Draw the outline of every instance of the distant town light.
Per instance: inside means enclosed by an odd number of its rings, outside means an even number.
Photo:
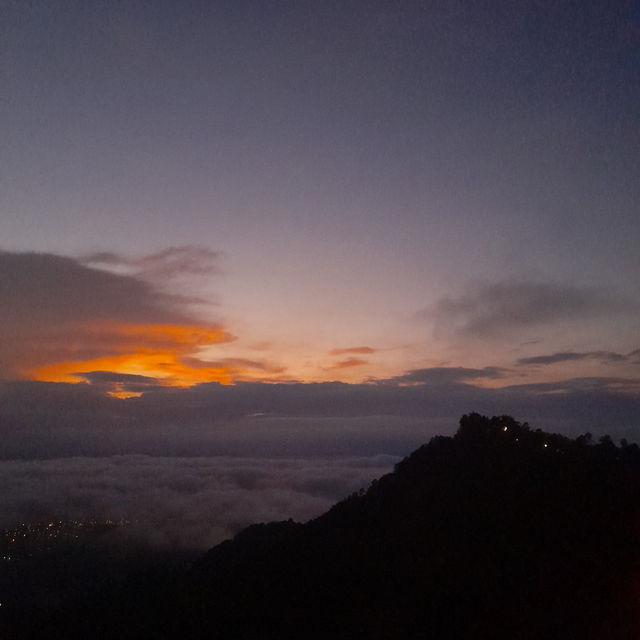
[[[546,443],[545,442],[543,446],[546,448],[548,447],[548,444]]]
[[[505,427],[504,425],[503,430],[505,433],[508,429],[508,427],[506,426]]]

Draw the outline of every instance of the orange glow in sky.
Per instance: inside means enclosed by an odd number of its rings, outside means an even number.
[[[106,371],[123,374],[146,376],[160,379],[167,385],[184,387],[203,382],[217,381],[227,385],[232,382],[229,370],[224,367],[194,367],[183,364],[178,358],[176,351],[168,350],[141,350],[134,353],[116,356],[109,356],[86,361],[68,361],[42,366],[33,371],[31,377],[36,380],[52,382],[66,382],[70,383],[81,382],[82,378],[80,374],[98,371]]]
[[[231,337],[226,331],[217,327],[212,328],[206,327],[187,325],[145,324],[126,324],[124,325],[116,325],[112,328],[120,335],[128,339],[138,339],[146,343],[153,342],[168,342],[180,345],[203,346],[229,341]]]
[[[230,385],[233,381],[231,367],[218,365],[208,366],[206,362],[201,363],[193,356],[199,347],[228,341],[232,338],[222,329],[196,326],[140,324],[110,325],[102,326],[103,331],[121,338],[123,344],[109,344],[109,351],[119,353],[86,360],[69,360],[41,365],[28,371],[28,377],[35,380],[50,382],[78,383],[86,381],[82,374],[99,371],[150,377],[167,386],[186,387],[205,382],[217,382]],[[141,393],[125,390],[118,382],[109,394],[122,398],[137,396]],[[100,326],[91,329],[100,334]],[[125,348],[128,353],[121,353]]]
[[[128,391],[124,390],[120,384],[116,384],[113,390],[107,392],[109,396],[121,399],[126,399],[130,398],[139,397],[142,395],[142,392],[138,392]]]
[[[228,342],[234,339],[227,331],[217,326],[211,327],[195,325],[152,324],[129,324],[99,321],[93,321],[80,327],[83,335],[89,340],[93,338],[99,343],[106,339],[113,342],[117,351],[129,350],[132,344],[161,348],[168,345],[187,349]]]

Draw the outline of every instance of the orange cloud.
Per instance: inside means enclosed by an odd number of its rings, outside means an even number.
[[[122,399],[126,399],[138,397],[142,396],[142,392],[138,391],[127,391],[122,384],[116,383],[111,391],[108,391],[108,395],[117,398]]]
[[[107,344],[105,350],[109,355],[86,359],[70,359],[38,366],[28,371],[26,377],[39,381],[77,383],[85,381],[88,373],[101,371],[133,376],[141,376],[154,379],[160,384],[168,386],[185,387],[204,382],[233,383],[232,374],[239,367],[236,361],[233,365],[206,363],[193,356],[198,348],[232,340],[232,336],[221,328],[184,325],[95,323],[87,328],[87,335],[102,336]],[[141,393],[128,390],[119,383],[115,383],[110,394],[120,397],[130,397]]]
[[[32,372],[32,379],[51,382],[80,382],[84,379],[80,374],[98,371],[107,371],[130,375],[139,375],[158,379],[168,385],[184,387],[203,382],[217,381],[226,384],[232,383],[228,367],[193,367],[180,362],[178,352],[169,350],[142,350],[134,353],[118,356],[109,356],[86,361],[68,361],[42,366]]]
[[[335,369],[340,369],[347,368],[369,364],[369,361],[367,360],[356,358],[350,358],[336,363],[330,368]]]
[[[0,380],[27,379],[53,382],[90,383],[118,397],[131,397],[157,385],[184,387],[214,381],[226,384],[251,376],[251,372],[274,373],[274,366],[247,360],[223,358],[211,363],[203,353],[207,348],[234,340],[233,336],[221,326],[198,319],[202,307],[194,307],[194,303],[203,301],[166,287],[168,280],[217,272],[217,253],[202,247],[171,247],[151,255],[135,258],[103,253],[81,260],[50,254],[0,252],[0,281],[12,283],[10,287],[0,287],[0,332],[6,339],[0,341]]]
[[[211,345],[226,342],[233,340],[233,336],[220,327],[208,327],[193,325],[155,324],[128,324],[98,323],[91,325],[90,330],[95,333],[107,334],[116,336],[116,342],[123,343],[140,343],[146,345],[175,345],[195,347]]]
[[[231,336],[215,324],[211,325],[198,319],[200,307],[193,308],[198,299],[168,289],[165,281],[173,275],[186,276],[208,271],[207,260],[214,261],[214,252],[205,249],[175,247],[141,259],[125,273],[90,267],[76,259],[50,254],[0,252],[0,281],[11,283],[10,287],[0,287],[0,333],[5,339],[0,341],[0,379],[34,377],[40,368],[61,363],[80,364],[110,356],[128,356],[131,361],[146,349],[175,351],[176,361],[196,355],[201,347],[231,340]],[[105,254],[100,258],[104,263],[120,269],[119,258]],[[163,276],[162,286],[144,278],[151,273]],[[146,361],[146,357],[139,356],[138,361]]]
[[[330,350],[330,355],[357,354],[362,355],[373,354],[376,350],[372,348],[367,346],[361,346],[357,347],[341,348]]]

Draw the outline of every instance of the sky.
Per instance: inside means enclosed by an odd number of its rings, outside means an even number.
[[[640,441],[640,111],[640,11],[634,2],[457,1],[97,2],[0,1],[0,331],[1,463],[39,470],[0,519],[54,512],[100,509],[109,499],[70,499],[69,475],[63,484],[55,469],[83,469],[85,457],[119,470],[130,480],[140,455],[171,476],[197,456],[224,476],[232,455],[280,480],[278,460],[313,460],[324,475],[359,469],[321,498],[324,506],[384,466],[435,434],[452,432],[460,415],[471,410],[512,415],[537,427],[573,434],[587,431]],[[304,490],[269,513],[310,515],[320,494]],[[259,513],[249,506],[240,517],[221,518],[216,530],[227,533]],[[55,500],[37,487],[54,477]],[[148,479],[124,484],[148,491]],[[180,501],[164,500],[166,515]],[[290,473],[288,491],[301,489]]]

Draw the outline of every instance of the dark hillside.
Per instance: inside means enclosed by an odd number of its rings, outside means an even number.
[[[569,638],[639,638],[638,609],[640,449],[635,445],[618,448],[607,438],[592,446],[586,436],[576,440],[532,430],[509,417],[487,418],[474,414],[463,417],[455,438],[437,437],[398,464],[394,472],[373,483],[369,490],[345,499],[323,516],[304,525],[287,522],[253,526],[207,553],[194,569],[180,599],[180,615],[171,614],[161,623],[166,637],[275,638]]]

